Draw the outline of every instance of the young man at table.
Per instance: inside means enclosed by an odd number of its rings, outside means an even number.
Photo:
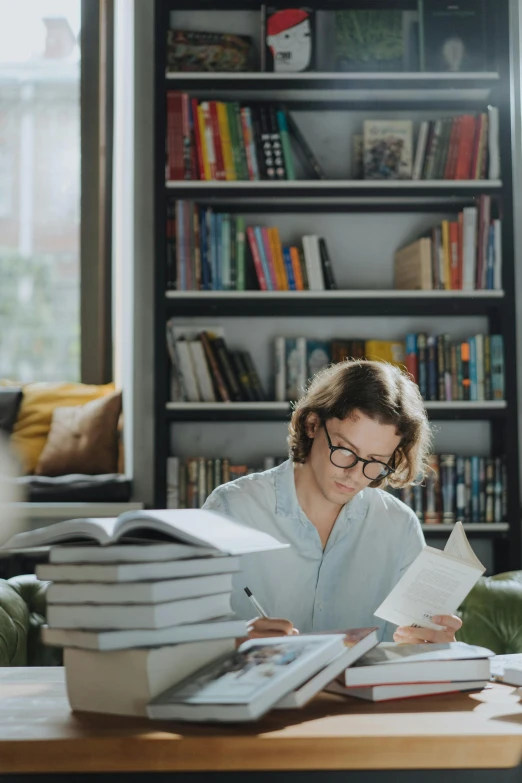
[[[405,487],[424,475],[432,437],[418,386],[396,367],[377,361],[348,361],[325,368],[314,377],[306,393],[296,405],[290,422],[288,439],[290,459],[274,469],[244,477],[215,489],[203,507],[217,510],[245,524],[256,527],[291,545],[288,549],[243,557],[243,571],[234,578],[232,609],[247,621],[252,617],[252,607],[243,589],[247,585],[269,617],[250,620],[247,627],[251,638],[275,635],[379,625],[382,638],[411,643],[452,641],[462,622],[455,616],[433,617],[445,630],[405,627],[394,630],[373,614],[425,544],[421,528],[414,511],[381,487]]]

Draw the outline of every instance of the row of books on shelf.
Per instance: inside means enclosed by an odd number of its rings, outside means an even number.
[[[272,104],[241,105],[238,101],[199,101],[183,92],[167,91],[166,180],[243,181],[276,180],[296,180],[292,142],[306,164],[311,176],[325,179],[324,174],[291,114],[282,107]]]
[[[283,245],[277,227],[246,226],[244,217],[228,213],[214,212],[213,208],[202,208],[190,201],[171,201],[167,208],[167,288],[179,290],[244,290],[248,288],[258,288],[262,290],[321,290],[337,288],[325,239],[316,235],[306,235],[301,238],[301,247],[294,243]]]
[[[465,456],[458,456],[454,454],[434,454],[429,457],[429,469],[424,482],[401,489],[390,490],[413,510],[423,524],[452,524],[459,520],[466,523],[501,523],[507,518],[507,481],[505,460],[499,457]]]
[[[185,200],[168,200],[166,242],[167,288],[173,290],[243,290],[253,288],[263,290],[334,290],[337,285],[325,237],[312,234],[302,236],[300,242],[282,243],[278,228],[246,224],[244,216],[214,211]],[[397,290],[502,290],[502,239],[500,218],[491,219],[491,196],[480,195],[477,206],[464,208],[455,220],[445,220],[423,237],[396,251],[394,258],[394,285]]]
[[[183,459],[171,455],[167,460],[167,508],[198,508],[202,507],[207,498],[216,487],[244,476],[269,469],[287,460],[287,456],[271,457],[264,457],[254,466],[244,463],[240,464],[232,462],[228,457],[208,458],[202,456]]]
[[[387,361],[401,367],[405,367],[418,385],[423,398],[429,401],[456,401],[463,400],[480,401],[503,400],[505,396],[503,335],[474,335],[465,340],[453,341],[445,334],[434,336],[423,333],[409,333],[404,340],[320,340],[301,337],[276,337],[274,341],[275,383],[275,401],[291,401],[299,398],[309,379],[325,366],[349,359],[366,359]]]
[[[291,113],[279,104],[260,103],[253,105],[245,105],[237,101],[196,100],[185,93],[170,90],[167,95],[166,180],[243,181],[296,180],[295,152],[300,155],[307,177],[326,179],[325,173]],[[414,158],[413,153],[413,120],[383,119],[364,120],[362,133],[354,133],[352,170],[354,179],[474,180],[497,179],[500,175],[498,132],[498,108],[490,106],[487,113],[471,114],[420,122]]]
[[[396,289],[447,290],[502,290],[502,232],[500,219],[491,219],[491,196],[481,195],[478,201],[478,206],[466,207],[460,212],[456,221],[445,220],[423,237],[397,251],[394,257],[394,284]]]
[[[459,520],[466,523],[499,523],[505,520],[507,515],[506,468],[504,459],[499,457],[467,456],[458,456],[454,454],[432,454],[429,459],[429,467],[426,478],[423,482],[401,489],[388,489],[413,510],[421,522],[428,524],[452,524]],[[287,457],[266,457],[255,465],[237,464],[226,457],[210,458],[202,456],[184,458],[170,456],[167,460],[167,508],[200,508],[216,487],[244,476],[274,467],[284,461]]]
[[[167,347],[171,363],[171,380],[170,397],[172,401],[209,402],[254,402],[263,401],[267,399],[250,352],[241,350],[230,350],[225,342],[223,329],[219,327],[205,328],[176,326],[174,319],[169,319],[166,327]]]
[[[418,128],[415,151],[413,157],[413,122],[409,120],[364,120],[362,134],[355,134],[353,139],[355,178],[374,179],[458,180],[499,179],[500,173],[498,111],[497,107],[489,106],[487,113],[471,114],[421,121]]]

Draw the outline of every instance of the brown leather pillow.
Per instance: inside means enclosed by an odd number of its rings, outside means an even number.
[[[118,421],[122,407],[121,392],[116,392],[79,406],[55,407],[53,414],[49,434],[35,470],[35,475],[56,476],[77,473],[94,475],[99,474],[116,473],[118,466]]]

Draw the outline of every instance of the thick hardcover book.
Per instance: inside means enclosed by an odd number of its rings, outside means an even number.
[[[313,70],[315,66],[315,12],[309,8],[278,8],[266,5],[263,10],[263,16],[265,27],[263,35],[265,50],[263,58],[267,71],[273,71],[277,73],[293,73]]]
[[[200,623],[191,623],[159,629],[109,630],[89,631],[69,629],[53,629],[46,626],[42,629],[42,638],[45,645],[68,648],[70,647],[104,651],[136,648],[159,647],[163,645],[169,645],[205,641],[211,639],[221,639],[245,636],[245,621],[234,619],[229,616]]]
[[[230,593],[222,593],[153,604],[101,605],[79,604],[52,604],[47,607],[47,624],[52,628],[95,630],[109,629],[114,630],[156,629],[193,622],[200,622],[230,614]]]
[[[420,40],[421,70],[440,72],[473,72],[487,70],[487,36],[485,6],[484,0],[458,0],[458,2],[442,2],[438,0],[419,0],[420,18]]]
[[[110,652],[69,648],[65,650],[64,659],[68,699],[72,710],[126,715],[145,716],[147,703],[158,694],[189,676],[197,670],[234,647],[234,639],[228,639],[175,645]]]

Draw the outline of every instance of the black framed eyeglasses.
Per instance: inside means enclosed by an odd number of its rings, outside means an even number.
[[[367,460],[360,457],[348,448],[340,446],[333,446],[325,422],[323,424],[330,452],[330,460],[333,465],[340,468],[347,469],[354,467],[360,461],[363,466],[363,473],[366,478],[372,481],[383,479],[394,472],[395,468],[391,465],[375,460]]]

